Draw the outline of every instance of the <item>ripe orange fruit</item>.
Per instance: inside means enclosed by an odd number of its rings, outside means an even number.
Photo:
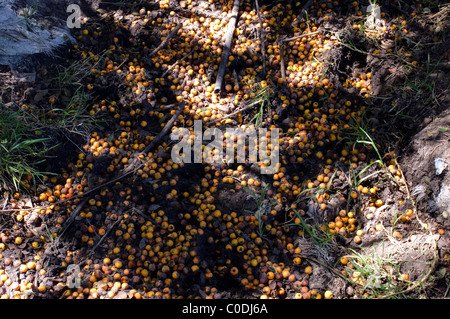
[[[344,256],[340,258],[340,262],[344,265],[347,265],[349,261],[348,257]]]

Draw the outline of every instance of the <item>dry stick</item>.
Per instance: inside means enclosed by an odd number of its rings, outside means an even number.
[[[302,9],[300,15],[298,16],[297,17],[295,21],[293,21],[292,25],[294,26],[298,24],[303,18],[304,13],[305,13],[314,1],[315,0],[308,0],[308,1]]]
[[[172,117],[167,123],[162,130],[155,139],[154,138],[151,142],[139,155],[144,155],[142,154],[147,153],[155,146],[160,142],[160,141],[168,132],[171,129],[178,117],[180,115],[184,108],[185,102],[183,101],[178,108]]]
[[[210,122],[206,122],[205,125],[207,126],[213,124],[214,124],[232,116],[236,115],[236,114],[244,111],[252,107],[253,105],[254,104],[249,104],[251,105],[248,105],[235,111],[224,116],[219,119]]]
[[[300,258],[308,259],[311,261],[323,266],[333,273],[338,276],[352,285],[356,284],[355,283],[351,281],[340,273],[338,271],[327,264],[313,257],[312,257],[305,255],[299,255]]]
[[[163,73],[161,77],[164,77],[168,73],[177,65],[182,61],[186,60],[194,51],[195,50],[192,50],[182,58],[179,60],[174,64],[167,70]]]
[[[308,34],[303,34],[289,38],[286,38],[281,41],[286,42],[287,42],[295,40],[299,38],[300,38],[313,35],[319,33],[319,31],[314,31],[316,32],[306,33]]]
[[[238,91],[240,88],[239,83],[239,79],[236,69],[233,69],[233,75],[235,83],[235,87],[237,88]]]
[[[55,240],[52,240],[50,244],[47,245],[45,250],[44,257],[45,258],[40,259],[39,263],[42,264],[47,256],[51,256],[54,255],[52,252],[59,242],[60,239],[65,232],[71,225],[81,210],[88,199],[86,198],[78,204],[76,208],[70,213],[70,217],[65,222],[64,227],[60,233]],[[37,286],[38,278],[40,275],[38,272],[36,276],[35,275],[34,285]]]
[[[124,63],[128,61],[129,57],[128,55],[121,63],[121,64],[116,67],[117,70],[119,70]]]
[[[8,196],[9,195],[5,196],[3,207],[2,211],[3,210],[5,210],[6,205],[7,207],[8,200]]]
[[[156,138],[152,140],[150,144],[141,152],[137,154],[136,158],[138,158],[142,155],[146,154],[156,146],[168,132],[172,127],[184,108],[185,102],[183,101],[177,110],[172,117],[167,123],[161,132],[157,136]],[[85,193],[81,194],[83,196],[89,193],[94,192],[105,186],[116,182],[120,180],[134,172],[142,167],[146,164],[140,162],[136,160],[131,164],[127,167],[126,167],[124,172],[118,176],[89,190]]]
[[[294,40],[299,38],[308,36],[319,33],[319,31],[315,31],[310,33],[304,34],[297,36],[289,38],[282,38],[277,41],[279,43],[280,49],[280,64],[281,74],[283,81],[283,83],[286,83],[285,62],[284,64],[284,42],[286,42]]]
[[[156,111],[163,111],[171,109],[177,105],[175,104],[170,104],[166,105],[163,105],[158,108],[151,109],[151,110]]]
[[[228,25],[227,32],[225,36],[225,42],[217,77],[215,82],[214,93],[218,94],[221,90],[226,67],[228,62],[232,41],[234,34],[236,25],[237,17],[239,12],[240,0],[235,0],[232,11],[230,21],[229,19]]]
[[[286,83],[285,65],[284,62],[284,39],[281,39],[277,42],[279,43],[280,51],[280,62],[281,74],[283,81],[283,83]]]
[[[58,235],[58,239],[60,238],[71,225],[75,219],[78,214],[81,210],[88,199],[86,198],[78,204],[76,208],[70,213],[70,217],[69,218],[65,223],[64,227],[60,234]]]
[[[156,146],[168,132],[174,124],[178,117],[181,113],[184,108],[185,102],[183,101],[177,110],[172,117],[167,123],[161,132],[157,136],[156,138],[152,140],[150,144],[141,152],[135,157],[138,158],[142,155],[146,154]],[[116,182],[129,175],[145,165],[146,164],[135,161],[127,167],[123,173],[116,177],[89,190],[85,193],[81,194],[83,196],[89,193],[92,193],[105,186]]]
[[[398,167],[401,174],[401,177],[404,182],[404,184],[407,194],[407,198],[411,201],[413,205],[413,209],[414,215],[415,215],[417,220],[420,224],[423,229],[426,229],[425,224],[419,219],[416,201],[414,199],[412,196],[407,183],[406,178],[403,173],[403,169],[401,169],[400,165],[396,159],[395,158],[395,163],[396,167]]]
[[[177,25],[174,30],[171,31],[167,36],[161,43],[158,47],[151,52],[148,57],[150,58],[153,56],[160,50],[167,45],[169,40],[176,35],[178,31],[183,25],[182,23],[181,23]]]
[[[146,219],[150,221],[155,224],[157,222],[149,216],[148,216],[138,209],[134,208],[133,207],[133,212],[136,212],[137,213]]]
[[[266,68],[265,49],[265,37],[264,32],[263,23],[260,11],[258,0],[255,0],[255,3],[259,21],[260,27],[260,37],[263,65],[263,77],[265,77],[266,73]]]
[[[116,220],[109,228],[102,237],[97,244],[93,247],[92,251],[95,251],[101,244],[111,231],[122,219],[123,218],[122,216]]]
[[[50,254],[54,247],[56,247],[59,242],[60,239],[65,232],[71,225],[75,219],[78,214],[81,210],[88,199],[86,198],[78,204],[76,208],[70,213],[70,215],[69,219],[65,222],[64,227],[60,233],[55,240],[52,241],[50,245],[47,246],[45,255],[52,255]]]

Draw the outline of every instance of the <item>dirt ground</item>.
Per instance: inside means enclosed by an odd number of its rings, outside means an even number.
[[[197,113],[184,112],[176,121],[186,128],[195,116],[211,121],[205,110],[212,103],[202,71],[214,79],[217,68],[203,70],[207,55],[196,57],[202,46],[195,42],[204,37],[193,17],[224,19],[221,13],[231,10],[232,1],[141,1],[134,2],[74,1],[40,1],[37,18],[63,24],[68,3],[79,3],[83,14],[82,28],[71,30],[76,41],[58,49],[53,56],[39,55],[26,58],[17,70],[1,66],[0,107],[12,110],[24,108],[32,115],[59,125],[43,125],[42,134],[51,138],[52,147],[39,170],[54,173],[34,187],[13,191],[4,188],[0,204],[0,236],[4,246],[0,254],[0,294],[4,298],[56,299],[61,298],[176,298],[247,299],[268,298],[291,299],[328,298],[344,299],[361,298],[449,298],[450,224],[450,136],[449,83],[450,56],[449,19],[450,7],[438,1],[377,1],[383,13],[378,34],[365,25],[367,1],[280,1],[293,8],[292,16],[299,17],[302,8],[308,9],[299,33],[316,32],[324,36],[305,41],[306,51],[326,39],[331,47],[315,55],[318,83],[333,83],[325,93],[293,81],[300,43],[287,41],[285,54],[288,83],[282,81],[281,60],[277,39],[299,34],[289,23],[281,24],[286,13],[270,1],[259,1],[266,20],[274,22],[266,28],[267,43],[275,53],[267,53],[266,70],[275,70],[264,77],[258,68],[263,62],[260,49],[247,49],[247,60],[233,50],[233,69],[240,75],[259,70],[247,80],[266,81],[277,90],[268,96],[271,105],[263,114],[262,126],[274,125],[282,130],[281,152],[282,174],[259,175],[256,165],[227,165],[185,164],[175,168],[169,161],[171,143],[167,136],[149,153],[150,168],[128,169],[140,160],[133,156],[155,138],[174,113],[183,87],[166,84],[181,74],[202,80],[202,89],[198,89]],[[89,94],[84,115],[61,124],[57,107],[72,102],[78,83]],[[255,12],[255,1],[245,1],[237,26],[240,45],[257,38],[257,13],[242,18],[243,12]],[[89,61],[89,75],[63,82],[54,80],[77,61]],[[163,49],[153,56],[153,51],[176,24],[190,18],[172,43],[176,52]],[[257,109],[244,109],[239,116],[231,116],[226,125],[236,127],[253,121]],[[327,123],[337,128],[321,135],[321,114],[328,114]],[[75,278],[69,266],[78,266],[79,285],[73,288],[68,281]],[[306,149],[292,147],[291,139],[304,136]],[[232,89],[219,97],[233,102],[238,90]],[[219,41],[211,46],[210,56],[219,57],[221,51]],[[185,57],[186,63],[173,74],[167,69]],[[242,104],[221,104],[227,115]],[[316,106],[306,104],[309,91]],[[233,75],[227,76],[225,84],[234,85]],[[144,71],[140,73],[128,71],[137,66]],[[192,33],[196,41],[184,41]],[[251,188],[250,179],[258,181]],[[304,103],[308,112],[298,106]],[[192,57],[184,55],[192,49]]]

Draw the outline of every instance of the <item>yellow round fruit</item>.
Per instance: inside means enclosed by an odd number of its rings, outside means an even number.
[[[325,291],[324,296],[325,299],[331,299],[333,298],[333,294],[330,290],[326,290],[328,291]]]

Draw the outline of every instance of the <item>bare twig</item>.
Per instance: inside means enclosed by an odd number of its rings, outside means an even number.
[[[236,110],[235,111],[224,116],[219,119],[210,122],[206,122],[205,125],[208,126],[216,123],[221,121],[225,119],[233,116],[250,108],[254,105],[252,104],[250,104],[248,105]]]
[[[262,54],[263,70],[263,77],[265,77],[266,73],[266,69],[265,50],[265,37],[263,25],[263,21],[261,16],[260,9],[259,5],[258,0],[255,0],[256,9],[258,16],[260,26],[259,31],[260,41]]]
[[[234,3],[232,11],[230,21],[229,19],[228,25],[227,32],[225,36],[225,40],[224,49],[222,53],[221,62],[219,68],[218,73],[215,84],[214,91],[216,94],[220,93],[222,85],[226,67],[228,62],[229,55],[234,34],[238,15],[239,12],[240,0],[234,0]]]
[[[161,77],[165,77],[166,74],[170,72],[173,68],[181,62],[187,59],[194,51],[195,50],[192,50],[182,58],[179,60],[163,73]]]
[[[338,271],[327,264],[313,257],[306,255],[299,255],[300,259],[301,258],[307,259],[322,266],[326,268],[331,272],[344,280],[350,284],[352,285],[356,284],[344,276]]]
[[[148,216],[145,214],[140,210],[136,208],[133,208],[132,212],[134,213],[135,212],[137,213],[146,219],[152,222],[152,223],[156,223],[154,219],[149,216]]]
[[[64,225],[64,227],[58,236],[58,240],[60,238],[71,225],[81,210],[88,199],[86,198],[78,204],[76,208],[70,213],[70,215],[69,219],[67,219]]]
[[[304,6],[301,11],[301,12],[293,22],[292,25],[297,25],[303,18],[304,14],[312,4],[315,1],[313,0],[308,0],[308,1]]]
[[[284,40],[283,38],[278,41],[277,41],[279,45],[280,49],[280,64],[281,74],[283,81],[283,83],[286,83],[285,63],[284,62]]]
[[[172,117],[167,123],[162,130],[155,139],[154,138],[151,142],[139,155],[142,155],[149,152],[154,147],[155,147],[168,132],[171,129],[178,117],[180,115],[184,108],[185,102],[183,101],[178,108]]]
[[[122,216],[118,218],[108,229],[99,241],[93,248],[92,251],[95,251],[101,244],[104,240],[109,234],[114,227],[121,221],[123,217]]]
[[[43,255],[47,256],[50,256],[54,249],[57,248],[59,241],[62,236],[71,225],[74,221],[76,217],[79,213],[88,199],[86,197],[84,200],[80,202],[77,206],[70,214],[70,216],[66,221],[62,230],[58,235],[57,238],[50,243],[48,245],[46,248],[45,252],[47,252]]]
[[[173,29],[161,43],[161,44],[150,53],[148,57],[150,58],[154,56],[156,53],[167,45],[169,40],[176,35],[178,31],[183,25],[184,24],[180,23]]]
[[[318,31],[313,32],[304,34],[303,34],[289,38],[287,38],[283,39],[283,42],[287,42],[295,40],[299,38],[310,36],[316,34],[320,32]]]
[[[233,75],[235,83],[235,87],[237,88],[238,91],[240,88],[239,83],[239,79],[236,69],[233,70]]]

